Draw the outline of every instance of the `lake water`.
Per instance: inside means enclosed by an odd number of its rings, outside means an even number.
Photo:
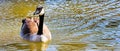
[[[0,0],[0,51],[119,51],[120,49],[120,1],[116,0],[47,0],[43,1],[35,0],[15,0],[17,1],[11,0],[12,1],[6,0]],[[22,22],[21,20],[29,16],[31,16],[35,9],[37,5],[43,5],[45,9],[45,18],[44,22],[49,28],[52,34],[52,41],[47,43],[40,43],[28,42],[24,40],[22,40],[19,34],[20,32]]]

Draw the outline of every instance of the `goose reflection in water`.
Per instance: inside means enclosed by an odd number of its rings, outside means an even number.
[[[36,42],[38,43],[32,42],[28,42],[26,43],[18,43],[8,44],[3,46],[4,50],[6,50],[6,51],[10,49],[15,50],[13,51],[20,50],[24,50],[37,51],[46,51],[46,50],[48,47],[49,42],[45,43],[39,42],[40,43]]]

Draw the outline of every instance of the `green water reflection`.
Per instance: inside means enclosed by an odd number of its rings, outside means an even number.
[[[44,0],[46,1],[34,0],[14,0],[8,1],[10,0],[0,0],[0,40],[0,51],[17,51],[21,50],[26,51],[64,51],[119,51],[120,49],[120,9],[120,1],[114,0],[88,0],[65,0]],[[20,30],[21,26],[21,20],[24,18],[28,16],[31,16],[35,9],[38,4],[39,6],[39,4],[44,6],[45,8],[45,23],[49,28],[52,33],[52,41],[48,43],[39,43],[27,42],[21,39],[19,35]]]

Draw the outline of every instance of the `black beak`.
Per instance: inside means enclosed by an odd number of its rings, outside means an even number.
[[[42,6],[38,6],[36,9],[36,10],[33,15],[41,14],[39,13],[42,11],[43,7]]]

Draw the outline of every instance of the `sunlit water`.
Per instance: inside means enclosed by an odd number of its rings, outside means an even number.
[[[5,0],[0,0],[0,40],[0,51],[17,51],[21,50],[26,51],[38,51],[42,50],[51,51],[119,51],[120,49],[120,9],[120,1],[114,0],[107,0],[103,1],[99,0],[80,0],[82,1],[76,0],[54,0],[49,0],[43,1],[35,0],[37,1],[31,0],[27,0],[23,1],[19,0],[14,1],[12,0],[11,1]],[[21,26],[21,20],[26,17],[31,16],[35,9],[38,4],[39,6],[39,4],[43,5],[45,8],[45,23],[49,28],[52,34],[52,41],[48,43],[40,43],[28,42],[21,39],[19,35]]]

